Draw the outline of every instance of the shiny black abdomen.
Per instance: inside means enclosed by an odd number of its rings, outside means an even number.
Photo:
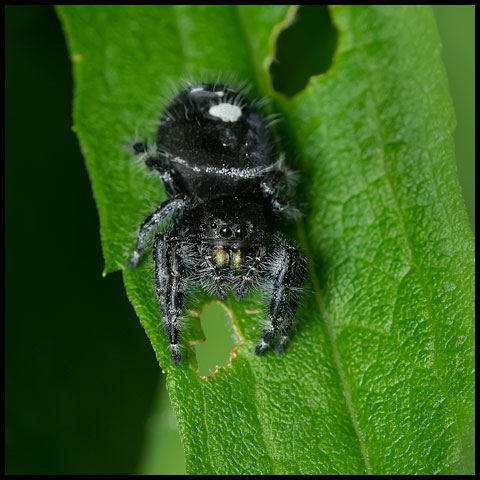
[[[203,200],[228,196],[247,197],[254,201],[260,198],[260,182],[269,168],[278,158],[274,137],[263,114],[240,94],[223,85],[210,85],[204,84],[190,87],[177,96],[168,106],[162,118],[158,133],[158,147],[162,157],[174,177],[176,183],[185,195]]]

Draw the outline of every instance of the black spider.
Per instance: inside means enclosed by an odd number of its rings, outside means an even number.
[[[161,119],[156,147],[150,150],[145,143],[134,143],[133,152],[145,161],[148,168],[158,173],[164,184],[168,198],[141,224],[136,249],[127,265],[128,269],[135,268],[144,250],[146,238],[150,231],[171,216],[175,219],[169,232],[155,235],[153,246],[156,291],[162,312],[165,330],[170,342],[172,364],[179,365],[181,358],[179,347],[180,320],[185,308],[185,293],[190,284],[198,282],[209,292],[224,301],[232,288],[237,301],[241,300],[253,286],[266,289],[269,298],[268,315],[269,321],[262,338],[255,348],[255,353],[261,356],[277,336],[276,352],[284,353],[305,275],[306,258],[298,249],[288,244],[280,233],[274,234],[274,221],[295,217],[296,209],[288,202],[288,171],[283,165],[267,120],[254,103],[250,102],[241,94],[224,85],[198,84],[185,89],[169,104]]]

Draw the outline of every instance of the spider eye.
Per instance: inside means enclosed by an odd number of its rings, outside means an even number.
[[[247,232],[246,226],[244,225],[242,225],[238,227],[237,228],[235,231],[235,236],[238,238],[243,238],[246,236]]]
[[[217,224],[214,222],[211,223],[211,228],[214,229],[218,228],[217,227]]]
[[[232,233],[232,232],[231,228],[227,226],[222,226],[224,227],[220,228],[219,232],[222,237],[227,238],[231,237]]]

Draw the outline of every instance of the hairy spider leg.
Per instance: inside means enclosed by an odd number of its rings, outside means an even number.
[[[201,254],[203,258],[207,265],[207,274],[213,280],[215,287],[215,291],[218,297],[221,301],[225,301],[229,292],[225,289],[224,280],[221,275],[220,270],[215,263],[212,254],[205,252],[203,248]]]
[[[168,197],[173,197],[182,193],[175,180],[173,171],[172,170],[159,153],[150,151],[145,142],[136,142],[131,148],[132,153],[142,159],[150,170],[158,173],[164,185]]]
[[[280,167],[266,173],[260,184],[260,190],[264,199],[268,202],[269,207],[274,214],[295,220],[300,217],[300,212],[288,199],[288,176],[292,174],[287,169]]]
[[[273,251],[265,263],[266,270],[264,279],[267,288],[270,292],[269,309],[269,324],[265,330],[263,337],[255,347],[255,353],[260,356],[268,349],[273,339],[280,333],[280,337],[276,346],[277,354],[283,354],[288,340],[288,335],[291,328],[298,304],[300,293],[300,288],[303,283],[306,272],[306,259],[299,250],[287,244],[281,237],[274,246]]]
[[[178,196],[164,201],[156,210],[156,211],[147,217],[142,224],[139,231],[136,248],[126,267],[128,269],[132,269],[136,267],[140,258],[144,251],[145,243],[147,237],[150,231],[156,227],[171,215],[180,213],[185,207],[187,202],[183,196]]]
[[[179,346],[180,317],[184,311],[185,307],[185,293],[187,286],[187,279],[185,263],[182,257],[182,241],[177,237],[166,234],[156,234],[153,246],[153,255],[155,267],[155,278],[156,292],[159,304],[162,311],[162,318],[165,332],[170,342],[171,358],[173,365],[179,365],[181,358],[181,354]]]
[[[239,281],[238,285],[235,289],[235,297],[237,301],[241,301],[250,289],[258,280],[259,274],[258,269],[261,262],[264,251],[260,250],[255,253],[255,255],[249,258],[245,264],[242,270],[242,274]]]

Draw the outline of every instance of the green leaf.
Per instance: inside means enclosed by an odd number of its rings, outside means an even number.
[[[279,132],[288,142],[288,158],[302,173],[300,197],[308,202],[306,215],[298,225],[298,237],[308,255],[311,292],[306,294],[297,315],[298,327],[286,355],[257,357],[252,352],[262,330],[250,312],[262,307],[257,297],[238,304],[231,299],[225,303],[241,341],[232,354],[231,364],[208,378],[197,377],[194,352],[186,347],[182,365],[172,368],[153,287],[152,260],[146,259],[137,270],[124,272],[126,289],[167,375],[168,387],[182,437],[189,474],[397,474],[464,473],[473,415],[474,375],[474,246],[456,177],[451,136],[455,119],[439,54],[440,46],[431,8],[421,6],[338,6],[330,10],[339,32],[338,47],[331,71],[313,79],[305,90],[290,100],[271,92],[267,58],[272,52],[274,27],[285,19],[287,6],[226,6],[59,6],[76,72],[75,125],[87,162],[100,215],[105,271],[123,268],[134,247],[137,226],[165,197],[157,179],[148,175],[124,152],[124,143],[136,133],[153,138],[161,107],[159,96],[167,84],[209,70],[230,72],[253,83],[256,94],[271,96],[285,120]],[[183,344],[201,340],[202,332],[194,314]],[[191,309],[199,311],[208,300],[203,294],[192,300]]]

